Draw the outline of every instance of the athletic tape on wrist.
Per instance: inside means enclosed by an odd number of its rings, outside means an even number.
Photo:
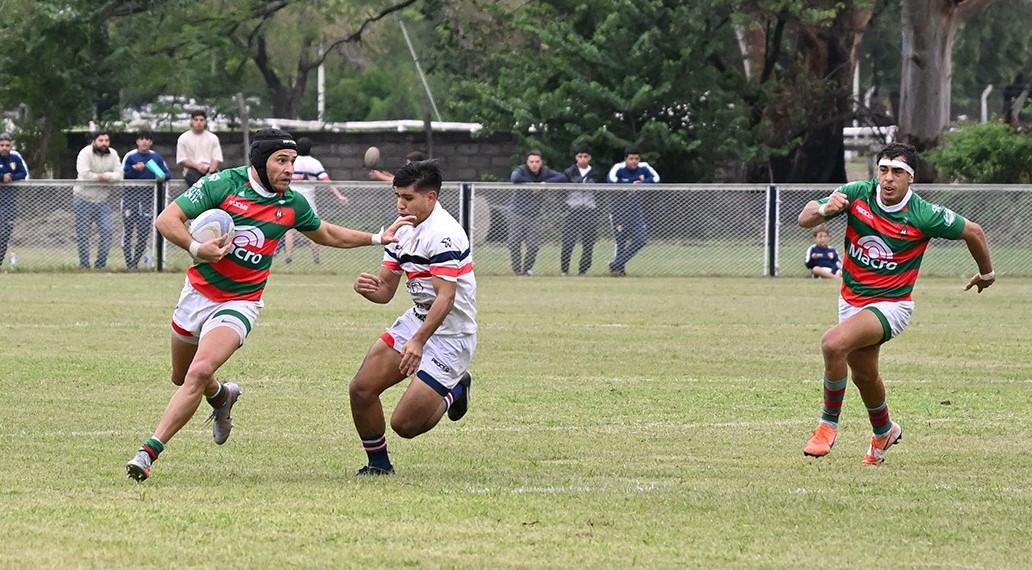
[[[906,163],[901,161],[886,159],[888,158],[883,158],[879,160],[878,165],[879,167],[884,166],[891,168],[899,168],[914,176],[915,174],[913,167]]]
[[[191,255],[196,258],[198,255],[198,251],[202,244],[194,239],[189,245],[188,250]]]
[[[379,232],[371,234],[371,244],[373,245],[377,245],[382,244],[382,229],[381,232]]]
[[[984,281],[990,281],[995,280],[995,271],[991,271],[985,274],[980,274],[978,275],[979,279],[983,280]]]
[[[818,209],[818,213],[823,217],[827,216],[826,212],[828,204],[826,202],[825,204],[821,204]]]

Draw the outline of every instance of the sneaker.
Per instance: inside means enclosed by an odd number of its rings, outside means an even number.
[[[371,465],[367,465],[359,469],[354,475],[358,477],[373,476],[388,476],[396,474],[393,467],[384,468]]]
[[[206,423],[213,423],[213,439],[216,444],[221,445],[227,441],[233,427],[232,419],[230,413],[232,408],[242,393],[241,387],[237,383],[227,382],[223,386],[227,393],[227,398],[225,402],[221,407],[213,409]]]
[[[810,439],[804,448],[803,452],[805,456],[815,457],[823,457],[829,453],[834,445],[837,437],[837,428],[826,422],[821,421],[818,425]]]
[[[127,478],[134,479],[139,482],[144,481],[149,478],[151,471],[152,461],[149,454],[141,448],[137,453],[126,465]]]
[[[871,443],[869,449],[863,460],[863,465],[877,466],[883,463],[888,448],[897,443],[902,439],[902,431],[901,426],[895,422],[891,422],[891,426],[889,432],[882,436],[872,436]]]
[[[463,374],[459,383],[465,387],[463,397],[454,401],[447,411],[448,418],[452,421],[457,421],[465,415],[468,409],[470,390],[472,378],[468,371]]]

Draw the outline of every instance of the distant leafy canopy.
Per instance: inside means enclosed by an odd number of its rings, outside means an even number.
[[[16,0],[4,3],[0,20],[0,33],[4,39],[4,46],[0,53],[0,64],[5,71],[0,86],[0,105],[7,109],[24,103],[29,126],[18,133],[19,148],[29,152],[28,158],[35,169],[43,168],[48,151],[55,152],[64,145],[61,129],[74,122],[87,120],[95,113],[100,113],[116,104],[119,84],[113,77],[119,50],[111,44],[104,21],[105,12],[92,3],[83,1]]]
[[[467,27],[476,25],[489,32],[490,23],[442,21],[445,58],[439,63],[456,77],[466,77],[453,85],[450,98],[460,114],[485,123],[490,129],[516,132],[529,147],[541,147],[549,163],[562,167],[571,162],[574,145],[590,143],[599,162],[619,160],[626,145],[639,144],[646,160],[661,163],[664,180],[708,179],[716,158],[733,157],[745,161],[764,158],[738,93],[749,90],[740,74],[723,72],[708,60],[716,53],[733,49],[729,17],[720,15],[722,2],[705,0],[691,3],[645,0],[633,2],[533,2],[513,8],[482,5],[484,13],[511,26],[515,34],[489,36],[491,45],[478,45]]]
[[[946,135],[944,144],[930,155],[930,160],[945,177],[964,182],[996,184],[1032,183],[1032,134],[1019,132],[1002,122],[990,122],[982,124],[962,126]]]

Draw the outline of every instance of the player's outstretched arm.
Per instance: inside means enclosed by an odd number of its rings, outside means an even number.
[[[401,227],[414,224],[415,216],[398,217],[391,226],[377,234],[355,230],[327,222],[322,222],[317,230],[302,232],[308,237],[318,244],[341,248],[350,248],[369,245],[396,243],[396,233]]]
[[[362,273],[356,277],[354,284],[354,290],[367,299],[375,303],[381,304],[385,304],[391,301],[396,292],[400,282],[400,275],[385,267],[382,267],[378,276],[367,273]]]
[[[226,255],[232,247],[232,243],[227,240],[228,236],[224,236],[198,244],[196,254],[191,250],[191,246],[194,241],[185,224],[188,218],[179,205],[172,201],[154,220],[154,225],[164,238],[185,250],[190,251],[196,258],[209,263],[216,263]]]
[[[966,219],[960,238],[965,241],[970,252],[978,267],[979,272],[970,279],[965,288],[966,291],[976,286],[979,293],[984,289],[992,285],[995,281],[995,273],[992,266],[990,253],[985,233],[979,224]]]
[[[812,228],[839,214],[849,206],[849,199],[843,192],[835,191],[829,197],[828,202],[822,205],[817,200],[812,200],[805,205],[798,218],[798,223],[801,228]]]

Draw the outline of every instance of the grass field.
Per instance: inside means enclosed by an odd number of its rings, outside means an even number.
[[[891,409],[906,433],[881,469],[860,466],[870,430],[855,388],[847,393],[841,436],[832,455],[814,462],[800,454],[820,408],[819,335],[835,320],[835,285],[804,279],[481,278],[479,298],[481,330],[471,411],[460,423],[444,423],[413,441],[388,435],[397,477],[358,481],[350,474],[365,461],[346,408],[346,384],[371,342],[405,305],[402,299],[386,307],[366,303],[351,292],[349,277],[273,275],[256,333],[222,372],[244,386],[232,439],[223,448],[213,445],[201,412],[167,448],[149,481],[139,485],[124,479],[124,463],[152,430],[173,389],[167,380],[167,321],[182,282],[181,274],[48,274],[0,274],[0,568],[230,567],[772,568],[824,567],[1027,568],[1032,507],[1032,347],[1032,280],[1003,280],[981,296],[962,292],[960,279],[925,278],[917,287],[915,319],[905,334],[885,347],[882,360]],[[386,394],[390,410],[401,390]]]

